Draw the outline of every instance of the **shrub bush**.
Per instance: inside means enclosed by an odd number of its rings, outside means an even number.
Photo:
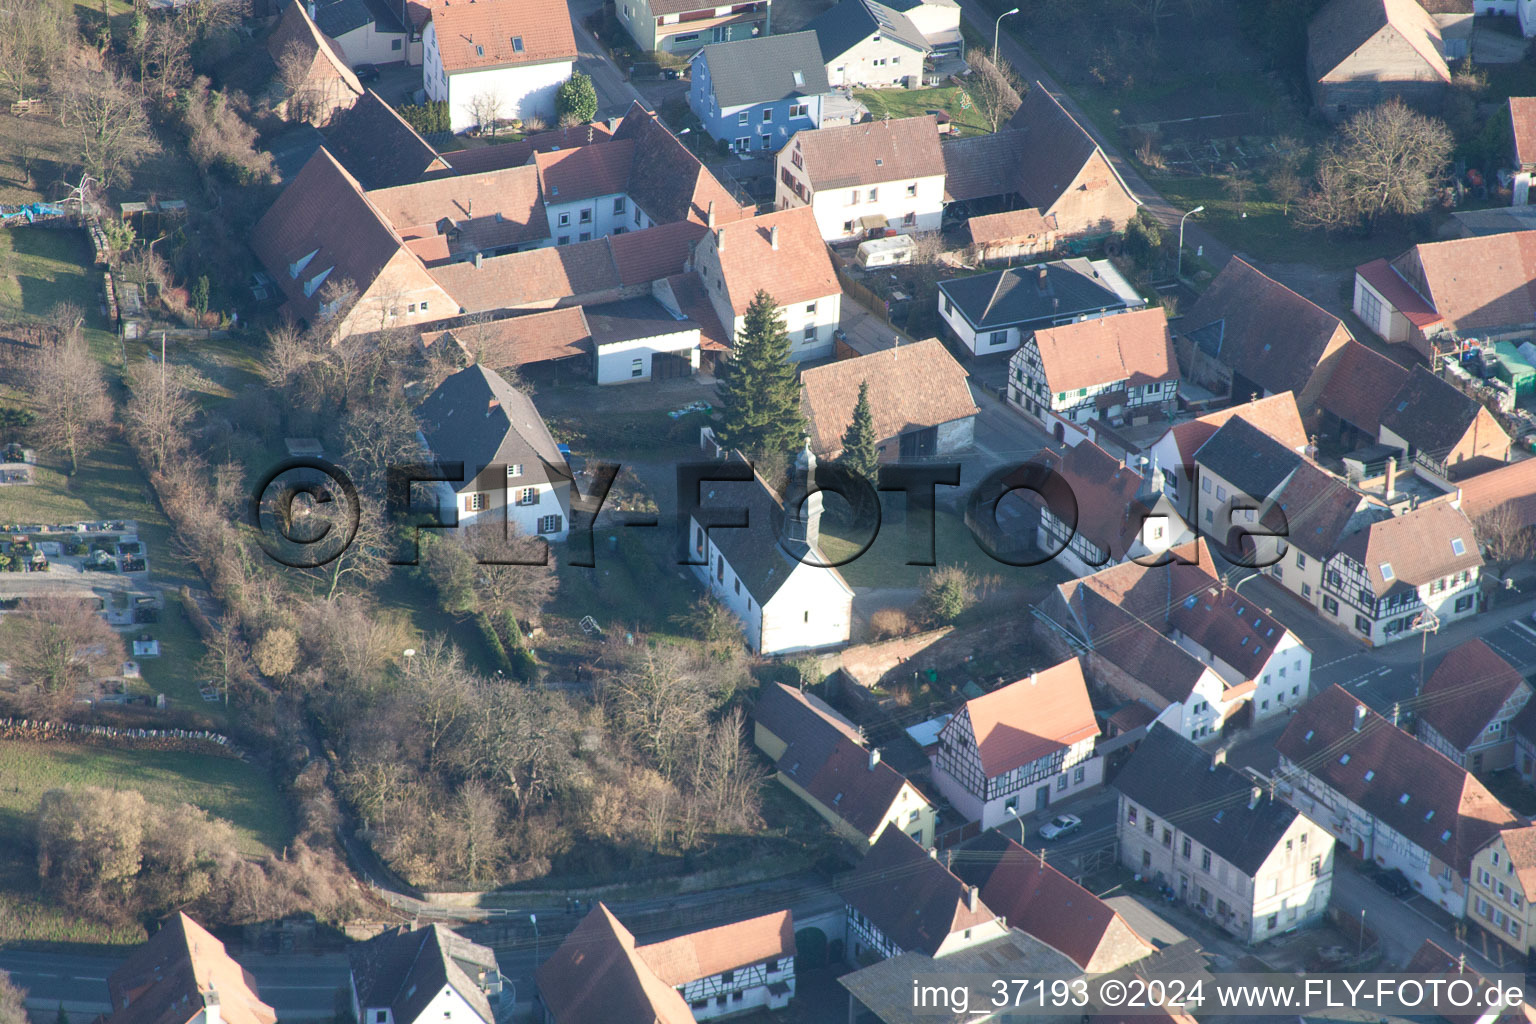
[[[882,608],[873,613],[870,620],[871,632],[874,639],[886,639],[903,635],[910,631],[911,625],[907,614],[902,608]]]

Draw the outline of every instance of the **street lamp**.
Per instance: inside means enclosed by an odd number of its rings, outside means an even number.
[[[998,61],[999,38],[1000,32],[1000,24],[1002,19],[1008,16],[1019,13],[1020,9],[1016,7],[1000,14],[995,22],[994,39],[994,45],[992,53],[992,61],[995,66]]]
[[[529,913],[529,919],[534,928],[535,938],[535,959],[534,968],[537,969],[539,965],[539,931],[537,925],[537,917],[535,913]]]
[[[1184,235],[1184,222],[1188,217],[1203,211],[1204,206],[1200,205],[1189,211],[1180,218],[1179,225],[1178,251],[1176,261],[1176,280],[1180,277],[1182,264],[1182,255]]]

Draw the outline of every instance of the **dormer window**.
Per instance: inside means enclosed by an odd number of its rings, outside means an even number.
[[[1400,797],[1400,804],[1405,805],[1409,803],[1411,798],[1409,793],[1404,792]]]
[[[483,57],[484,55],[484,50],[482,45],[476,45],[475,49],[477,54],[475,55]]]
[[[307,267],[310,262],[318,253],[318,248],[289,265],[290,279],[297,279],[300,273]]]
[[[1349,763],[1351,755],[1347,753],[1344,754],[1339,757],[1339,765],[1346,765]]]
[[[1367,770],[1364,775],[1364,781],[1369,782],[1373,780],[1375,776],[1374,770]]]
[[[304,293],[306,298],[314,296],[314,294],[324,282],[334,268],[328,267],[306,282],[304,286]]]
[[[804,75],[803,72],[797,70],[792,73],[793,82],[796,87],[803,87],[805,83]]]

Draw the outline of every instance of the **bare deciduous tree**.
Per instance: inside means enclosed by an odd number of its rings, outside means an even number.
[[[144,157],[158,149],[145,108],[130,83],[98,60],[85,55],[88,51],[77,51],[63,91],[64,119],[74,130],[78,154],[87,173],[105,186],[125,183],[128,171]]]
[[[1506,502],[1493,508],[1474,519],[1476,535],[1489,559],[1503,566],[1531,558],[1536,552],[1536,534],[1523,520],[1514,504]]]
[[[11,981],[10,977],[6,972],[0,971],[0,1024],[28,1024],[24,1001],[26,992]]]
[[[985,54],[974,51],[967,55],[967,62],[971,65],[972,73],[966,80],[965,87],[978,114],[991,131],[996,132],[1018,108],[1021,102],[1021,84],[1016,74],[1006,60],[1001,59],[995,64]]]
[[[1395,100],[1359,112],[1340,128],[1337,140],[1319,162],[1317,186],[1305,203],[1306,221],[1325,228],[1353,224],[1373,226],[1382,215],[1410,215],[1425,211],[1447,166],[1454,141],[1445,123],[1417,112]]]
[[[482,132],[488,131],[494,137],[505,108],[505,101],[496,89],[486,89],[470,99],[467,105],[468,112]]]
[[[49,0],[9,0],[0,10],[0,81],[14,92],[17,99],[24,99],[41,91],[66,56],[74,39],[74,21],[72,8]]]
[[[25,384],[39,411],[34,431],[41,443],[69,458],[71,475],[78,472],[80,459],[92,452],[103,436],[111,418],[112,408],[100,367],[81,338],[67,337],[35,354],[26,369]]]
[[[185,367],[170,367],[163,364],[141,362],[130,368],[128,375],[129,398],[124,411],[125,425],[130,435],[151,457],[151,470],[158,470],[189,447],[188,428],[200,409],[188,382],[189,376]]]

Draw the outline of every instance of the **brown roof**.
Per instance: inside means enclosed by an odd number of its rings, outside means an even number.
[[[456,151],[446,156],[455,173],[471,174],[528,164],[536,153],[547,152],[603,143],[611,139],[612,133],[605,123],[594,123],[553,129],[527,136],[523,139]]]
[[[539,248],[485,259],[480,268],[467,260],[433,268],[431,274],[449,295],[467,312],[513,307],[534,302],[575,298],[618,289],[620,281],[608,242],[606,238],[564,246]]]
[[[951,934],[995,920],[998,915],[977,898],[974,911],[968,903],[969,887],[899,829],[886,829],[852,874],[838,887],[841,895],[904,952],[917,952],[932,956]]]
[[[267,42],[267,49],[274,61],[281,61],[286,52],[296,52],[308,66],[307,82],[314,83],[317,79],[336,81],[356,96],[363,96],[364,88],[351,69],[343,50],[337,42],[322,33],[309,16],[304,4],[297,0],[293,0],[284,9],[280,20]]]
[[[481,174],[446,176],[366,193],[369,200],[406,240],[446,238],[448,252],[453,255],[467,254],[548,238],[548,224],[536,170],[526,166]]]
[[[1021,134],[1023,155],[1017,170],[1018,190],[1028,204],[1045,212],[1055,205],[1093,157],[1104,157],[1091,136],[1060,104],[1040,82],[1035,82],[1024,97],[1021,105],[1009,120],[1007,127]],[[1116,186],[1130,196],[1129,189],[1105,159]]]
[[[369,89],[351,108],[336,115],[325,128],[325,144],[337,159],[367,189],[379,189],[412,183],[430,175],[449,173],[448,163],[390,106]]]
[[[1049,223],[1034,207],[1017,210],[974,216],[967,219],[966,228],[972,244],[988,244],[1040,238],[1055,230],[1054,217]]]
[[[1521,231],[1419,244],[1391,262],[1393,267],[1427,300],[1438,314],[1459,332],[1536,322],[1536,231]]]
[[[809,424],[813,449],[820,454],[841,450],[843,435],[851,422],[861,383],[867,382],[875,437],[879,442],[910,430],[930,427],[976,415],[979,411],[967,385],[968,373],[937,339],[843,360],[802,371],[802,406]]]
[[[575,60],[577,53],[569,9],[563,0],[472,0],[468,2],[447,2],[433,6],[429,17],[436,26],[437,43],[444,69],[449,73],[486,68]]]
[[[1274,505],[1264,511],[1261,522],[1303,552],[1324,562],[1337,551],[1339,542],[1344,535],[1374,518],[1385,518],[1392,513],[1373,499],[1366,499],[1343,481],[1310,462],[1302,461],[1274,495]]]
[[[815,695],[774,682],[764,687],[753,710],[754,721],[785,742],[792,740],[795,736],[828,728],[859,745],[863,745],[863,738],[859,728]]]
[[[259,1000],[254,978],[226,953],[223,944],[184,913],[178,913],[167,919],[162,928],[136,949],[106,980],[114,1012],[105,1018],[105,1024],[185,1024],[201,1017],[210,998],[217,1004],[220,1019],[231,1024],[275,1024],[275,1010]]]
[[[1309,70],[1320,80],[1348,81],[1368,76],[1367,72],[1376,71],[1385,80],[1422,80],[1425,75],[1449,83],[1451,76],[1444,57],[1440,29],[1435,21],[1416,0],[1333,0],[1314,17],[1309,26]],[[1353,66],[1335,80],[1331,74],[1368,41],[1378,37],[1385,30],[1390,30],[1401,38],[1417,55],[1423,66],[1412,74],[1396,63],[1377,69]]]
[[[422,344],[428,346],[443,340],[451,340],[475,361],[497,370],[543,361],[591,354],[592,336],[581,307],[573,306],[541,312],[532,313],[423,334]]]
[[[1136,499],[1145,482],[1143,477],[1091,441],[1085,441],[1059,452],[1043,448],[1032,461],[1045,465],[1065,479],[1076,502],[1076,532],[1116,560],[1122,558],[1139,535],[1142,515],[1147,509]],[[1027,491],[1024,498],[1037,506],[1045,504],[1045,497]],[[1069,510],[1052,507],[1052,511],[1064,520]]]
[[[1096,318],[1035,331],[1034,342],[1040,355],[1049,391],[1066,392],[1121,381],[1133,386],[1178,379],[1178,369],[1164,311],[1161,307],[1150,307],[1113,316]]]
[[[1047,862],[1043,855],[1031,852],[1000,833],[993,830],[966,847],[964,856],[957,861],[962,880],[981,886],[981,898],[1010,925],[1053,947],[1086,971],[1111,925],[1120,917],[1116,911]],[[1144,942],[1144,956],[1154,953],[1153,945]],[[1112,969],[1104,965],[1096,965],[1098,970]]]
[[[1509,103],[1513,132],[1516,163],[1522,167],[1536,162],[1536,97],[1509,97]]]
[[[704,226],[692,221],[678,221],[654,226],[640,231],[631,231],[607,237],[622,284],[626,286],[653,282],[678,274],[684,270],[698,241],[708,231]]]
[[[546,200],[553,204],[617,194],[626,192],[636,146],[633,140],[626,139],[547,152],[536,152],[532,157]]]
[[[1528,458],[1462,480],[1459,485],[1462,493],[1461,508],[1474,523],[1481,517],[1493,511],[1508,508],[1518,524],[1528,527],[1536,524],[1536,458]]]
[[[539,994],[547,1009],[560,1024],[611,1024],[621,1021],[637,1024],[693,1024],[694,1018],[685,1001],[671,986],[659,979],[639,955],[632,935],[600,901],[534,974]]]
[[[738,315],[744,314],[758,289],[767,291],[780,307],[840,294],[841,290],[812,209],[807,206],[767,214],[722,225],[716,230],[724,235],[725,244],[719,255],[722,272],[734,312]],[[778,247],[774,249],[772,239],[775,226],[778,230]]]
[[[1522,675],[1480,638],[1475,638],[1452,649],[1424,683],[1419,700],[1415,705],[1420,722],[1430,725],[1457,750],[1466,751],[1484,732],[1507,701],[1519,690],[1530,691]]]
[[[1168,624],[1230,666],[1245,680],[1257,679],[1276,648],[1290,633],[1278,619],[1200,566],[1169,564],[1164,570],[1170,575],[1172,592],[1183,596],[1166,606]],[[1137,601],[1156,601],[1156,596],[1143,593],[1137,595]]]
[[[1408,379],[1410,371],[1391,359],[1350,338],[1329,360],[1328,379],[1319,397],[1319,406],[1374,437],[1378,432],[1382,412]]]
[[[977,747],[985,777],[994,778],[1100,733],[1078,659],[1074,658],[966,702],[962,713],[967,716]],[[943,728],[960,730],[958,715]]]
[[[1407,513],[1378,521],[1344,539],[1338,550],[1363,566],[1373,591],[1379,598],[1402,586],[1416,587],[1458,572],[1481,566],[1483,562],[1472,526],[1463,512],[1447,503],[1442,502],[1422,506]],[[1392,579],[1385,578],[1382,566],[1390,566]],[[1456,554],[1456,541],[1460,541],[1461,553]]]
[[[1132,614],[1100,586],[1089,582],[1094,576],[1059,585],[1059,591],[1074,618],[1077,632],[1092,651],[1151,689],[1168,703],[1183,703],[1209,669],[1157,628],[1154,622]]]
[[[1441,460],[1446,459],[1454,448],[1462,442],[1484,412],[1483,406],[1452,383],[1441,378],[1422,365],[1416,365],[1403,384],[1381,412],[1380,423],[1429,457]]]
[[[683,935],[664,941],[637,947],[640,958],[664,984],[675,987],[731,970],[795,955],[794,927],[792,914],[788,909],[750,919]]]
[[[404,247],[401,239],[364,194],[358,182],[323,147],[314,154],[253,229],[250,244],[300,317],[312,317],[320,307],[321,291],[318,286],[305,295],[308,282],[330,267],[326,282],[353,281],[361,290],[373,282],[387,263]],[[308,262],[295,274],[289,271],[308,256]]]
[[[1263,274],[1239,257],[1233,257],[1191,308],[1180,324],[1179,332],[1222,363],[1272,393],[1303,392],[1329,348],[1349,337],[1341,321],[1298,293]]]
[[[1422,330],[1442,321],[1442,317],[1414,288],[1393,265],[1383,258],[1379,258],[1356,268],[1356,273],[1392,306],[1414,325]]]
[[[1501,829],[1523,823],[1470,773],[1373,712],[1337,684],[1296,710],[1275,746],[1280,754],[1465,877],[1472,857]],[[1358,708],[1364,712],[1359,730],[1354,728]]]
[[[1196,452],[1223,425],[1233,417],[1240,417],[1293,451],[1298,451],[1307,445],[1308,441],[1292,392],[1283,392],[1271,396],[1257,399],[1203,415],[1172,427],[1171,432],[1181,456],[1187,465],[1193,465]]]
[[[700,348],[706,351],[730,351],[733,340],[726,328],[722,325],[698,275],[692,272],[668,277],[665,282],[675,299],[680,311],[700,327]]]
[[[791,149],[801,154],[805,173],[812,187],[818,190],[944,175],[944,166],[936,122],[932,114],[830,127],[796,132]]]
[[[951,201],[963,201],[1019,192],[1018,168],[1027,155],[1023,133],[1006,130],[949,141],[940,144],[945,168],[945,197]]]
[[[1536,891],[1536,825],[1503,830],[1500,834],[1523,891],[1528,897]]]
[[[662,223],[687,219],[705,224],[712,209],[716,224],[751,216],[754,208],[742,206],[699,160],[661,122],[657,116],[635,102],[614,133],[615,140],[633,139],[636,145],[635,156],[631,171],[629,196],[655,221]]]

